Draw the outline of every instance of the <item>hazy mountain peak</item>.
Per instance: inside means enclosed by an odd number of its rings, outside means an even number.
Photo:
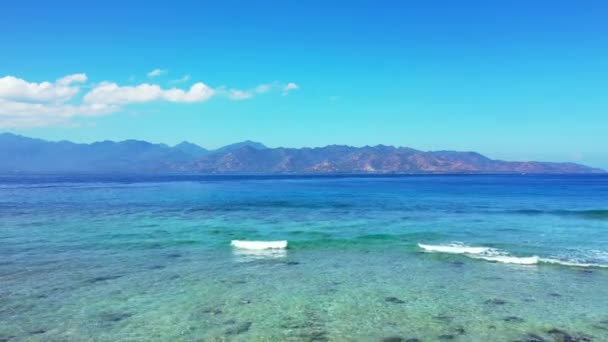
[[[268,147],[263,144],[262,143],[249,140],[244,141],[224,146],[213,151],[215,153],[220,153],[232,151],[245,147],[249,147],[254,149],[259,150],[267,149]]]
[[[155,144],[139,140],[127,140],[119,142],[105,141],[88,144],[78,144],[67,142],[51,142],[5,133],[0,135],[0,172],[46,173],[65,172],[178,173],[241,173],[258,174],[281,173],[291,174],[356,173],[374,173],[378,174],[409,173],[606,173],[602,170],[574,163],[524,162],[513,162],[491,159],[476,152],[440,151],[425,152],[405,147],[397,147],[380,145],[360,147],[344,145],[332,145],[314,148],[269,148],[260,143],[249,140],[229,145],[210,152],[195,144],[185,141],[172,147],[162,144]]]
[[[196,144],[186,141],[182,141],[182,142],[174,146],[173,149],[181,151],[194,157],[199,157],[209,152],[208,150]]]

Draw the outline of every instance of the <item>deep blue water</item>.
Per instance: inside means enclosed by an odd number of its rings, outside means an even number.
[[[608,340],[608,176],[470,175],[348,176],[17,176],[0,176],[0,340],[108,340],[245,340],[337,340],[380,340],[390,337],[468,341],[544,339],[550,341],[562,338]],[[253,253],[229,247],[231,240],[289,240],[288,250],[269,253]]]

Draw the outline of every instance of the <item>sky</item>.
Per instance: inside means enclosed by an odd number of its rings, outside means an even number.
[[[211,149],[249,138],[272,147],[324,146],[330,144],[407,146],[424,150],[452,150],[477,151],[495,159],[516,160],[572,161],[608,169],[608,1],[465,1],[263,1],[176,1],[154,3],[145,1],[21,1],[4,2],[0,16],[0,130],[50,140],[94,141],[136,139],[173,144],[186,140]]]

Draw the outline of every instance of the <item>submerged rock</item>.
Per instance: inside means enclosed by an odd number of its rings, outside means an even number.
[[[464,327],[458,327],[454,329],[454,332],[459,335],[463,335],[466,334],[466,329],[465,331]]]
[[[514,316],[509,316],[503,319],[505,322],[520,323],[524,322],[525,320],[522,318]]]
[[[111,280],[117,279],[121,277],[121,275],[108,275],[104,276],[101,276],[95,277],[87,281],[90,283],[94,283]]]
[[[398,298],[393,296],[388,296],[390,297],[385,297],[385,301],[388,302],[398,304],[403,304],[406,302]]]
[[[552,336],[555,342],[589,342],[593,340],[590,337],[582,335],[573,335],[565,331],[559,329],[553,328],[548,331],[548,334]]]
[[[31,335],[37,335],[46,333],[46,330],[42,329],[39,329],[31,331],[28,333]]]
[[[402,342],[407,341],[403,338],[398,336],[389,336],[391,337],[386,337],[382,339],[382,342]]]

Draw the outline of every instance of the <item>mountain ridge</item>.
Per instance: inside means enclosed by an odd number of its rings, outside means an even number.
[[[423,151],[407,147],[383,145],[356,147],[345,145],[331,145],[320,147],[289,148],[285,147],[270,148],[261,143],[248,140],[211,150],[186,141],[173,146],[132,139],[117,142],[108,140],[90,143],[76,143],[65,140],[55,142],[8,133],[0,133],[0,172],[11,173],[59,173],[63,172],[148,173],[254,174],[388,174],[431,173],[534,173],[569,174],[606,173],[606,170],[568,162],[508,161],[493,159],[473,151],[462,152],[449,150]]]

